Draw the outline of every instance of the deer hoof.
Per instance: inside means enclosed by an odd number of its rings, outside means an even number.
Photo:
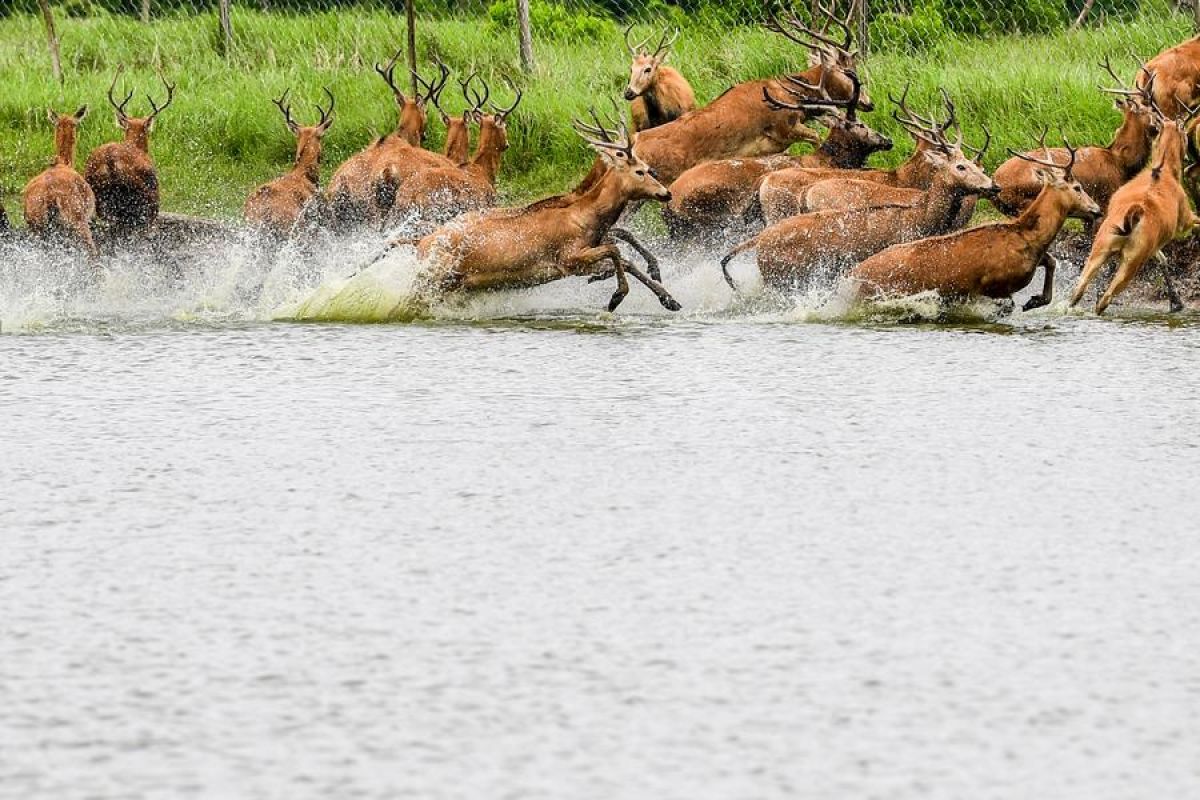
[[[667,309],[674,312],[682,309],[681,304],[668,294],[664,294],[660,299],[662,306]]]
[[[1039,294],[1028,299],[1022,306],[1022,311],[1026,312],[1049,305],[1050,300]]]
[[[619,291],[614,293],[608,305],[607,310],[610,312],[614,312],[625,299],[627,292],[621,292]]]
[[[1183,311],[1185,307],[1181,301],[1177,300],[1172,300],[1170,304],[1170,313],[1179,313]]]

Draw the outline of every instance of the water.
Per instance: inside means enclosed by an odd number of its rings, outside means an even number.
[[[944,325],[837,317],[810,297],[793,304],[730,300],[714,264],[667,263],[666,278],[688,310],[672,318],[638,287],[619,315],[597,313],[611,289],[577,282],[470,302],[413,325],[312,325],[269,321],[321,282],[285,257],[267,271],[267,289],[246,289],[253,258],[229,255],[180,281],[121,264],[93,294],[60,291],[69,274],[48,261],[35,281],[10,272],[0,283],[0,376],[0,797],[841,798],[1183,798],[1200,794],[1199,677],[1198,315],[1171,318],[1129,308],[1107,321],[1054,310]]]

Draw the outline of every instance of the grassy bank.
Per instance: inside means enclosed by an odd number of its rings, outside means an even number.
[[[176,104],[162,116],[153,147],[162,178],[165,209],[233,217],[251,188],[286,169],[294,149],[269,98],[290,86],[296,101],[318,99],[321,86],[328,85],[338,98],[338,120],[326,143],[326,170],[395,124],[391,94],[370,68],[403,42],[403,19],[370,11],[296,15],[238,11],[236,46],[228,58],[221,56],[213,18],[186,16],[158,19],[148,25],[120,17],[60,20],[66,86],[52,83],[40,19],[22,15],[0,19],[0,191],[13,218],[24,183],[46,165],[52,151],[52,134],[43,109],[90,105],[94,113],[84,124],[79,163],[91,147],[118,135],[104,95],[116,65],[125,63],[129,85],[139,90],[132,110],[141,114],[146,91],[162,94],[153,70],[158,64],[179,83]],[[865,71],[880,110],[869,116],[872,123],[903,143],[891,159],[902,158],[908,145],[889,118],[884,97],[912,81],[914,97],[931,104],[939,84],[955,96],[970,136],[985,122],[997,138],[988,160],[997,164],[1006,148],[1027,146],[1031,130],[1045,124],[1060,125],[1076,143],[1106,143],[1119,120],[1108,99],[1094,88],[1104,78],[1096,64],[1107,53],[1132,76],[1129,49],[1147,56],[1188,36],[1188,22],[1180,16],[1159,18],[1046,37],[947,42],[925,53],[877,53]],[[479,18],[422,21],[418,45],[423,65],[436,54],[457,70],[480,69],[503,99],[509,95],[501,79],[506,76],[526,89],[525,101],[510,123],[510,148],[500,180],[505,194],[514,201],[558,190],[576,179],[591,157],[568,127],[569,117],[619,94],[627,77],[627,57],[616,27],[590,42],[536,41],[538,73],[528,77],[518,70],[514,37]],[[691,79],[702,102],[713,98],[734,81],[779,73],[802,63],[803,54],[780,37],[748,28],[728,30],[684,30],[673,62]],[[434,122],[429,146],[439,146],[444,131]]]

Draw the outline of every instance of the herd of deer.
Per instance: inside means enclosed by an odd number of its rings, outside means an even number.
[[[477,73],[458,81],[466,109],[454,117],[441,106],[451,70],[439,62],[434,81],[413,73],[420,91],[409,96],[396,85],[397,56],[375,70],[390,88],[399,111],[397,128],[342,163],[323,192],[318,185],[322,140],[334,123],[335,99],[328,89],[316,125],[302,126],[293,117],[287,91],[274,102],[298,145],[292,171],[252,192],[245,205],[245,222],[274,239],[303,236],[325,226],[340,232],[408,227],[421,235],[392,241],[390,247],[415,245],[421,271],[417,285],[422,298],[433,301],[449,292],[527,287],[574,275],[618,282],[609,307],[614,310],[629,292],[628,275],[647,286],[667,309],[680,308],[662,284],[654,258],[629,232],[615,226],[631,204],[658,200],[672,238],[692,240],[719,232],[759,230],[725,255],[721,271],[736,291],[728,264],[740,253],[756,248],[758,270],[769,285],[792,286],[818,278],[841,278],[860,299],[935,290],[945,299],[1008,298],[1030,284],[1039,266],[1046,272],[1043,290],[1024,305],[1026,310],[1051,302],[1055,262],[1047,253],[1069,216],[1086,220],[1094,243],[1070,302],[1076,305],[1102,265],[1117,258],[1115,277],[1096,305],[1101,313],[1152,258],[1165,265],[1162,248],[1200,224],[1188,197],[1199,176],[1200,36],[1138,65],[1136,80],[1126,87],[1106,59],[1123,122],[1107,147],[1049,147],[1044,132],[1035,149],[1011,155],[990,177],[981,166],[991,137],[976,149],[965,143],[953,100],[942,91],[943,112],[926,116],[910,109],[906,89],[890,113],[916,144],[910,157],[893,170],[867,168],[868,157],[893,145],[857,117],[875,106],[858,72],[850,24],[825,11],[822,27],[793,16],[773,17],[767,27],[806,49],[810,66],[802,72],[740,83],[700,109],[685,77],[665,64],[678,33],[664,33],[653,50],[625,39],[633,61],[627,90],[633,127],[593,112],[573,126],[598,155],[591,170],[572,191],[517,208],[497,208],[496,180],[508,142],[506,121],[521,102],[520,89],[507,108],[490,103],[491,89]],[[127,116],[132,91],[117,101],[118,72],[107,94],[125,138],[94,150],[82,175],[74,168],[77,130],[88,110],[50,117],[55,126],[56,161],[24,189],[24,215],[31,233],[75,242],[96,256],[90,223],[99,216],[117,236],[133,236],[153,226],[159,209],[158,177],[148,147],[155,120],[172,102],[175,86],[162,77],[167,97],[144,118]],[[443,153],[423,148],[429,109],[436,110],[447,130]],[[980,197],[987,197],[1009,220],[966,228]],[[616,241],[625,241],[647,261],[645,271],[621,254]],[[799,141],[815,146],[809,155],[785,154]],[[1173,311],[1183,307],[1164,269]],[[471,128],[479,129],[474,154],[470,153]]]

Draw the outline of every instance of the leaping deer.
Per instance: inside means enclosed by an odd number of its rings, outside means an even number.
[[[133,95],[132,89],[117,103],[113,93],[124,68],[120,65],[108,91],[108,99],[115,111],[117,124],[124,132],[123,141],[104,144],[94,150],[87,158],[85,176],[95,195],[97,215],[121,234],[143,231],[153,224],[159,212],[160,194],[157,171],[149,151],[150,137],[158,115],[172,104],[176,86],[159,73],[159,77],[166,90],[166,98],[161,107],[148,95],[152,113],[145,117],[131,118],[125,111]]]
[[[1101,89],[1117,96],[1116,105],[1124,118],[1108,147],[1084,147],[1079,149],[1072,173],[1087,192],[1104,209],[1118,188],[1142,170],[1149,156],[1152,142],[1159,132],[1158,116],[1151,107],[1156,80],[1151,76],[1138,88],[1131,89],[1122,85],[1107,56],[1101,66],[1118,85],[1114,88]],[[1042,190],[1043,182],[1038,175],[1038,162],[1014,156],[999,166],[994,176],[1001,189],[995,203],[998,209],[1010,216],[1018,215]],[[1048,157],[1061,164],[1065,164],[1070,154],[1063,148],[1050,148]]]
[[[614,266],[618,287],[607,307],[614,311],[629,292],[628,274],[647,286],[667,309],[678,310],[680,306],[661,285],[625,259],[611,238],[613,225],[631,200],[669,200],[669,191],[656,179],[650,167],[635,154],[626,124],[620,123],[613,129],[576,120],[574,127],[610,168],[585,194],[565,205],[536,203],[523,209],[489,211],[468,215],[446,225],[420,240],[416,249],[422,268],[419,283],[418,301],[432,302],[451,292],[507,289],[534,286],[567,277],[604,274],[606,262]]]
[[[77,135],[80,124],[89,111],[85,104],[73,114],[58,114],[52,109],[48,109],[48,116],[55,129],[55,160],[52,166],[31,180],[23,191],[23,211],[26,224],[33,233],[41,238],[72,241],[83,248],[94,258],[98,253],[90,227],[96,211],[96,200],[92,189],[75,167]]]
[[[417,211],[423,221],[435,227],[460,214],[493,206],[496,199],[495,185],[504,152],[508,149],[507,119],[521,102],[522,92],[517,88],[515,101],[507,109],[492,105],[492,114],[480,114],[480,135],[475,155],[465,167],[451,166],[428,168],[410,177],[399,187],[392,210],[392,222],[399,222],[402,216]]]
[[[247,222],[269,236],[279,238],[289,237],[306,221],[313,221],[313,205],[320,202],[319,184],[322,141],[334,122],[335,99],[329,88],[324,88],[329,104],[327,109],[318,104],[319,122],[315,125],[302,127],[292,118],[291,107],[287,100],[290,89],[273,102],[283,116],[286,129],[298,139],[294,165],[289,173],[255,189],[250,195],[244,207],[244,217]]]
[[[1183,305],[1171,282],[1162,248],[1173,240],[1189,236],[1200,220],[1193,211],[1181,181],[1184,151],[1187,145],[1186,130],[1200,110],[1177,100],[1176,104],[1185,110],[1181,117],[1169,118],[1161,114],[1161,131],[1155,142],[1150,165],[1113,195],[1069,304],[1077,305],[1099,269],[1111,258],[1119,256],[1119,265],[1112,281],[1097,303],[1095,312],[1102,315],[1111,303],[1139,273],[1146,262],[1153,258],[1162,266],[1172,311],[1182,310]]]
[[[695,96],[692,88],[682,74],[665,63],[671,52],[671,47],[681,34],[677,27],[672,35],[670,29],[665,29],[653,53],[646,48],[649,38],[635,45],[630,42],[631,25],[624,31],[624,40],[632,59],[629,82],[624,94],[625,99],[631,102],[630,111],[635,133],[671,122],[696,108]]]

